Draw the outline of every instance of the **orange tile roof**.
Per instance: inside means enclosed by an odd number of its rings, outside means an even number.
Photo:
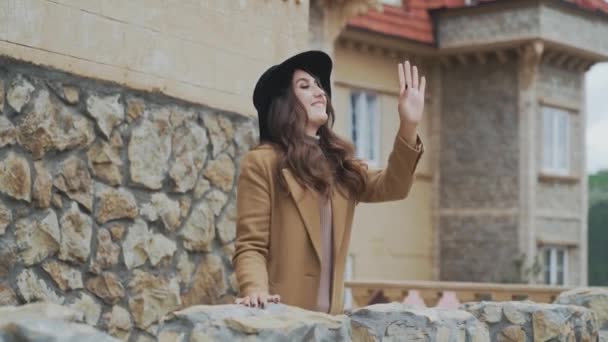
[[[433,24],[428,10],[443,8],[456,8],[465,6],[465,0],[405,0],[405,6],[399,6],[383,5],[383,13],[373,10],[364,15],[355,17],[349,20],[348,26],[351,27],[423,43],[431,44],[435,43],[433,35]],[[582,8],[594,11],[600,11],[608,13],[608,3],[604,0],[563,0],[577,5]],[[481,2],[501,1],[502,0],[477,0]]]

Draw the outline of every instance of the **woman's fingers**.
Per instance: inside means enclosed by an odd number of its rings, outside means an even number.
[[[261,309],[262,309],[266,307],[266,304],[268,300],[268,295],[266,294],[262,294],[258,297],[258,301],[255,305]]]
[[[242,298],[238,298],[235,300],[235,304],[238,304],[248,306],[249,302],[249,296],[246,296]]]
[[[426,78],[423,76],[422,76],[420,84],[420,92],[423,96],[424,99],[425,88],[426,84]]]
[[[398,71],[399,83],[399,87],[400,93],[403,93],[405,89],[405,81],[404,68],[402,63],[398,63]]]
[[[248,296],[242,298],[238,298],[235,300],[235,304],[243,305],[249,307],[256,307],[265,308],[268,303],[280,303],[280,295],[270,295],[266,293],[255,293]]]
[[[406,61],[404,66],[405,70],[405,76],[406,88],[408,88],[412,87],[412,75],[410,63],[409,61]]]
[[[402,93],[407,89],[412,87],[417,89],[419,84],[418,75],[418,70],[416,66],[412,68],[409,61],[405,61],[404,63],[398,63],[398,67],[399,87],[400,93]]]
[[[259,299],[260,296],[257,294],[253,294],[250,299],[250,306],[253,307],[258,307],[258,303]]]

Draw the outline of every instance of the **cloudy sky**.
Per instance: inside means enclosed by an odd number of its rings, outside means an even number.
[[[608,63],[595,64],[587,73],[586,78],[586,86],[587,96],[586,100],[587,108],[587,168],[588,173],[593,173],[602,169],[608,170]]]

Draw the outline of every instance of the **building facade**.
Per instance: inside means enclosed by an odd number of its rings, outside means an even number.
[[[419,130],[426,147],[410,197],[403,201],[358,207],[347,276],[353,279],[394,279],[546,282],[578,285],[586,282],[586,188],[584,142],[583,74],[591,65],[608,57],[608,23],[602,2],[595,11],[586,7],[594,1],[505,1],[483,2],[452,0],[421,1],[333,0],[147,1],[9,0],[0,2],[0,306],[43,300],[56,302],[82,311],[87,322],[125,340],[149,339],[158,320],[168,312],[194,304],[232,303],[238,290],[230,259],[234,252],[236,180],[241,156],[256,143],[257,125],[250,93],[264,69],[303,49],[316,48],[330,52],[335,62],[333,103],[337,110],[336,131],[355,142],[358,155],[375,167],[384,167],[398,123],[396,63],[409,58],[428,78],[426,114]],[[546,271],[526,273],[537,258]]]
[[[384,1],[383,9],[350,19],[335,43],[336,72],[335,80],[338,108],[348,108],[336,128],[356,141],[361,156],[381,167],[390,152],[390,140],[396,131],[397,62],[408,59],[418,65],[429,80],[425,118],[419,130],[427,148],[410,197],[402,202],[384,205],[361,205],[357,214],[352,250],[352,279],[412,279],[499,282],[545,283],[559,285],[584,285],[587,281],[587,192],[585,164],[584,72],[594,63],[607,60],[608,6],[601,2],[535,1],[412,1]]]

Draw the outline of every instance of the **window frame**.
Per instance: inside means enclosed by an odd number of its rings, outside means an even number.
[[[350,139],[355,147],[355,152],[356,156],[367,163],[371,167],[379,167],[381,158],[380,156],[381,150],[381,120],[380,95],[374,91],[363,89],[350,89],[349,96],[349,106],[348,129]],[[357,124],[352,122],[355,118],[360,124],[361,121],[370,122],[369,105],[368,98],[373,96],[375,103],[375,112],[372,117],[373,122],[372,133],[372,137],[373,141],[369,141],[365,144],[355,137],[354,130],[358,129]],[[356,118],[355,117],[353,102],[353,96],[355,96],[358,95],[356,101],[360,101],[359,96],[365,96],[365,106],[366,110],[364,119]],[[370,143],[372,145],[373,155],[371,159],[369,157],[366,153],[361,152],[361,149],[369,148]]]
[[[404,0],[382,0],[380,1],[382,5],[386,5],[400,7],[404,5]]]
[[[543,282],[548,285],[561,286],[568,286],[568,248],[563,246],[554,246],[546,246],[542,248],[543,262]],[[563,282],[560,284],[558,281],[558,271],[560,266],[557,261],[559,252],[563,252],[563,265],[561,265],[563,276]],[[549,260],[546,259],[547,252],[549,252]],[[548,281],[547,283],[547,271],[549,274]]]
[[[565,109],[549,105],[541,105],[541,125],[542,129],[541,136],[541,171],[546,174],[551,174],[567,176],[571,174],[571,137],[572,133],[571,122],[571,112]],[[560,165],[560,159],[563,159],[563,165]],[[560,131],[563,127],[564,131]]]
[[[349,281],[354,279],[355,261],[355,255],[349,253],[345,264],[344,275],[344,280]],[[354,300],[352,295],[352,291],[349,287],[345,287],[344,292],[344,296],[343,301],[345,310],[349,310],[353,308],[354,304]]]

